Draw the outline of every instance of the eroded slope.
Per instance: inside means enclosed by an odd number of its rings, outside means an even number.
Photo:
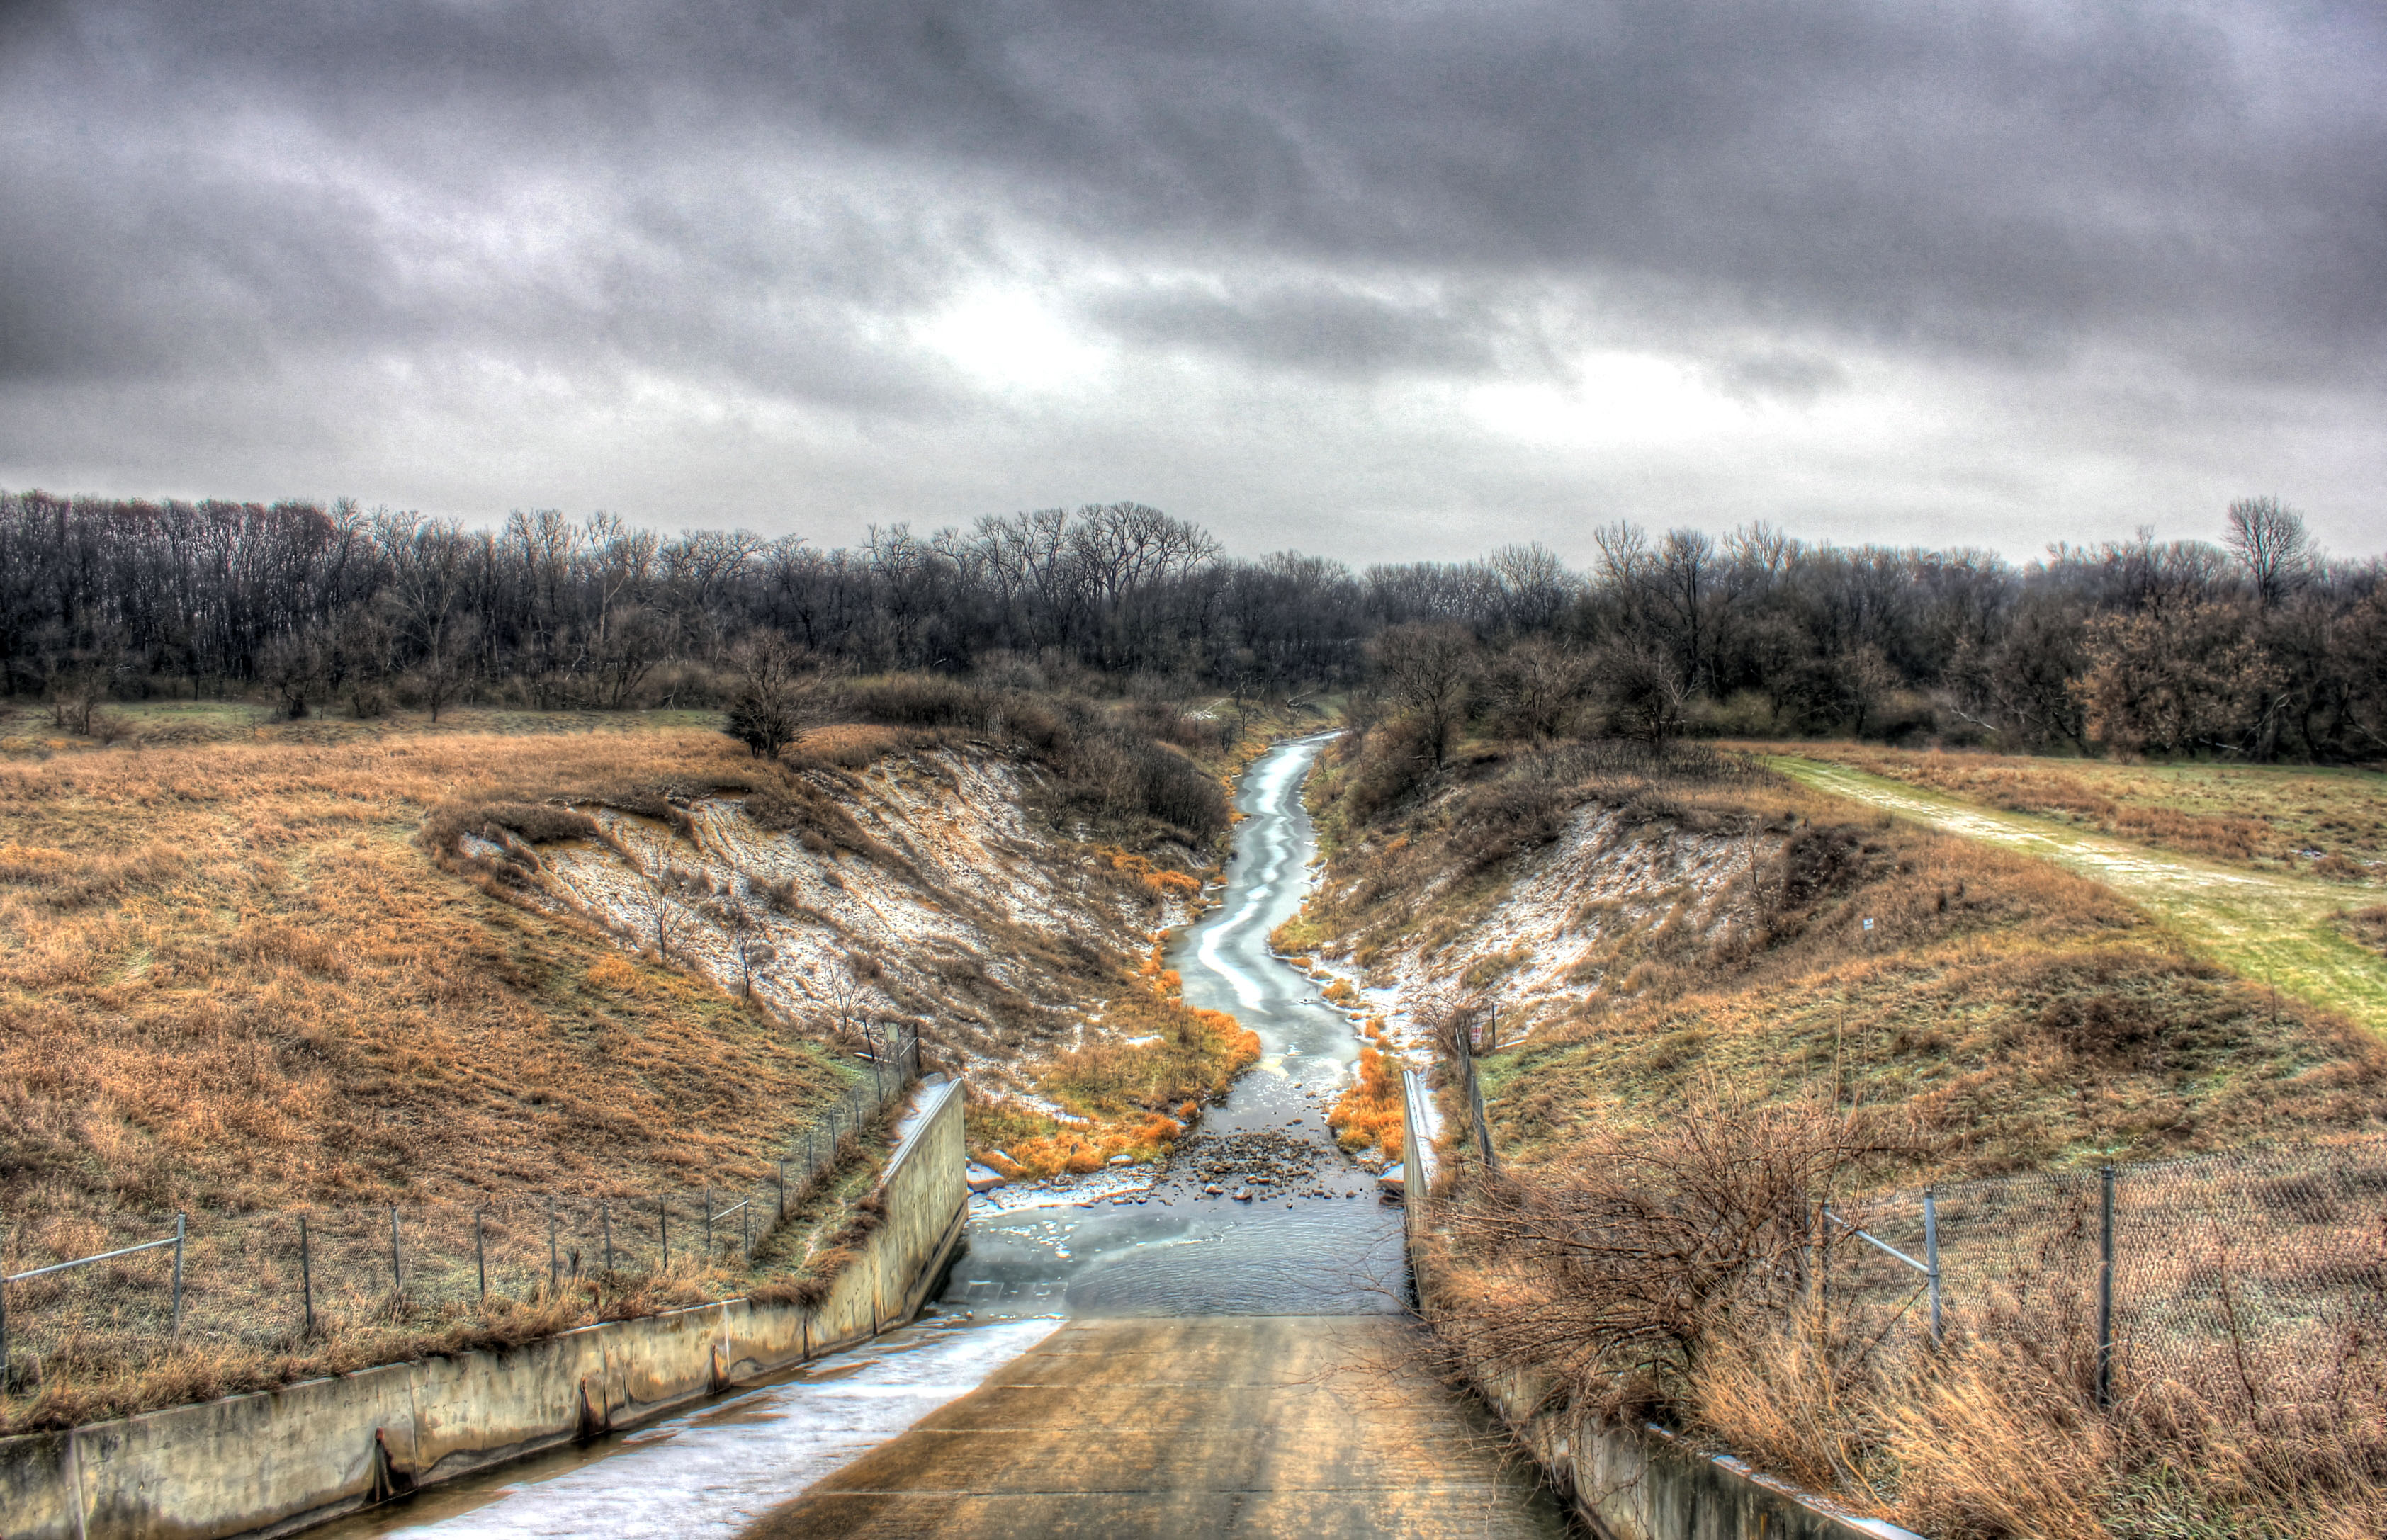
[[[1348,970],[1363,990],[1355,1010],[1383,1013],[1414,1056],[1435,1028],[1499,1006],[1503,1049],[1484,1065],[1496,1130],[1520,1156],[1559,1152],[1593,1127],[1664,1119],[1706,1080],[1764,1102],[1827,1092],[1890,1117],[1927,1168],[1980,1170],[2375,1128],[2387,1105],[2387,1063],[2367,1033],[2235,978],[2108,889],[2027,859],[1894,821],[1725,757],[1486,751],[1408,802],[1355,816],[1351,788],[1365,784],[1367,746],[1358,746],[1321,788],[1320,813],[1338,838],[1318,901],[1280,940]]]

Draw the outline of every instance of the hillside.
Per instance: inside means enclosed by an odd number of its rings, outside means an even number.
[[[2353,1024],[2240,979],[2114,890],[2036,861],[1924,829],[1799,785],[1745,758],[1687,748],[1657,754],[1610,745],[1529,751],[1484,746],[1405,801],[1370,805],[1371,751],[1352,744],[1314,794],[1333,846],[1317,900],[1280,941],[1345,969],[1361,991],[1356,1008],[1386,1016],[1392,1035],[1417,1054],[1451,1016],[1497,1005],[1502,1050],[1484,1064],[1496,1133],[1518,1158],[1559,1154],[1589,1130],[1664,1122],[1702,1084],[1721,1083],[1759,1103],[1792,1102],[1821,1088],[1913,1131],[1921,1171],[1975,1174],[2380,1128],[2387,1115],[2387,1052]]]
[[[0,997],[13,1029],[0,1043],[0,1191],[14,1216],[96,1205],[150,1209],[398,1194],[458,1200],[529,1185],[587,1196],[750,1176],[776,1139],[844,1082],[834,1063],[875,1025],[924,1024],[930,1053],[1025,1096],[1067,1049],[1112,1037],[1105,1003],[1150,993],[1136,978],[1154,930],[1186,912],[1208,852],[1162,838],[1153,858],[1104,843],[1059,798],[1066,773],[996,741],[944,728],[823,728],[777,762],[761,763],[717,732],[623,718],[510,716],[446,724],[216,724],[186,743],[15,738],[0,772]]]

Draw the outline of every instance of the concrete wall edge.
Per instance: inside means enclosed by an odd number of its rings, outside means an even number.
[[[878,1184],[890,1215],[816,1308],[719,1300],[632,1319],[594,1323],[517,1346],[400,1362],[65,1430],[0,1437],[0,1534],[11,1540],[113,1540],[171,1534],[182,1540],[265,1540],[296,1533],[405,1493],[567,1444],[649,1422],[716,1393],[856,1345],[915,1319],[964,1239],[968,1217],[960,1081],[925,1088],[916,1125],[890,1157]],[[272,1470],[281,1488],[264,1491],[259,1471]]]

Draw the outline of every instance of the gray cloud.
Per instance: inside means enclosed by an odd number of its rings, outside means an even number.
[[[1550,533],[1587,503],[1929,532],[2011,500],[1999,537],[2021,549],[2042,536],[2035,505],[2087,498],[2116,534],[2157,504],[2276,485],[2350,535],[2381,523],[2387,273],[2387,20],[2368,6],[1823,4],[1382,5],[1208,0],[1161,8],[1061,3],[358,4],[339,6],[59,4],[0,8],[0,477],[135,490],[353,491],[478,516],[576,493],[668,523],[787,486],[767,513],[840,536],[865,520],[1124,494],[1162,499],[1253,545],[1296,511],[1319,528],[1491,541]],[[967,304],[1032,309],[1115,372],[1108,387],[1004,380],[950,345]],[[1680,435],[1600,400],[1602,360],[1657,359],[1740,416]],[[1471,390],[1589,390],[1579,443],[1557,407],[1475,409]]]

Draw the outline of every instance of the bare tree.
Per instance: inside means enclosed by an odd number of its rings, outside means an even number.
[[[833,1032],[840,1037],[850,1035],[868,999],[877,989],[884,970],[875,958],[858,951],[849,950],[841,953],[838,962],[832,966],[826,991],[832,1012]]]
[[[1585,695],[1591,675],[1586,661],[1541,637],[1530,637],[1509,650],[1492,669],[1492,686],[1509,729],[1546,742],[1558,735]]]
[[[795,676],[798,656],[784,637],[774,632],[765,632],[742,644],[737,654],[741,682],[727,710],[724,730],[748,746],[757,759],[775,758],[798,733],[801,714],[800,694]]]
[[[735,889],[720,897],[710,907],[729,936],[732,954],[739,967],[740,998],[751,1000],[754,973],[776,960],[777,953],[770,940],[764,918],[767,907],[751,903]]]
[[[472,546],[456,522],[419,521],[412,515],[383,516],[379,536],[393,556],[394,568],[386,593],[402,630],[423,656],[416,676],[432,720],[436,723],[442,710],[455,699],[470,677],[478,620],[468,606]]]
[[[1478,645],[1462,627],[1450,624],[1412,623],[1389,628],[1376,637],[1370,650],[1370,660],[1385,686],[1385,693],[1420,725],[1426,734],[1435,770],[1442,769],[1459,726],[1464,721],[1478,661]]]
[[[2266,612],[2273,609],[2304,580],[2311,564],[2312,551],[2302,516],[2271,496],[2239,499],[2229,506],[2226,543],[2254,584],[2259,603]]]
[[[636,901],[659,957],[665,962],[671,961],[675,945],[682,940],[695,917],[681,896],[679,877],[667,865],[654,869],[641,869]]]

